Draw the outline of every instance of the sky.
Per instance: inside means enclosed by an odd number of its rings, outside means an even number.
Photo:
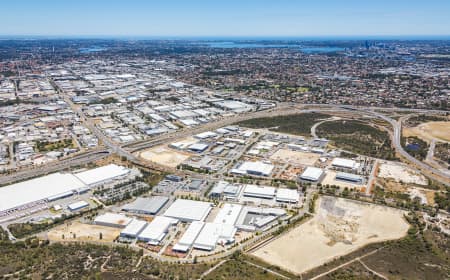
[[[0,35],[83,36],[126,36],[185,37],[270,37],[347,36],[375,36],[450,35],[450,0],[271,0],[156,0],[15,0],[11,1],[5,0],[0,2]]]

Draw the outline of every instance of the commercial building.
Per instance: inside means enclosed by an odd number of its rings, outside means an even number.
[[[121,231],[120,235],[121,237],[130,238],[136,238],[142,231],[147,225],[147,222],[140,220],[134,219]]]
[[[197,238],[203,227],[204,227],[205,223],[200,221],[195,221],[190,224],[188,228],[183,235],[173,247],[172,249],[176,251],[185,252],[187,252],[192,246],[194,242]]]
[[[229,244],[234,242],[234,237],[237,230],[233,225],[226,224],[206,223],[205,224],[195,241],[193,247],[197,249],[211,251],[215,249],[217,244],[221,244],[224,245]]]
[[[218,213],[213,222],[214,223],[218,224],[222,224],[235,225],[236,222],[242,209],[242,205],[236,204],[225,203]]]
[[[358,169],[360,165],[360,164],[353,160],[349,159],[338,158],[334,158],[331,164],[332,166],[341,168],[354,169]]]
[[[254,162],[247,161],[242,163],[239,167],[231,170],[231,173],[238,174],[244,174],[260,176],[269,176],[272,172],[275,166],[269,163],[261,162],[260,161]]]
[[[300,179],[313,182],[317,182],[321,179],[324,174],[324,172],[322,169],[314,167],[307,167],[304,171],[300,176]]]
[[[86,171],[74,174],[77,178],[85,184],[91,187],[97,186],[111,181],[115,179],[118,179],[123,177],[130,173],[130,169],[120,166],[113,164],[108,165],[96,168]]]
[[[363,177],[355,174],[348,173],[342,172],[338,172],[336,175],[335,179],[340,180],[347,181],[360,184],[364,181]]]
[[[130,203],[125,205],[122,207],[122,211],[140,214],[154,215],[158,213],[165,204],[169,201],[169,197],[159,196],[151,196],[153,197],[146,198],[140,197],[138,198],[134,201]]]
[[[0,189],[0,213],[20,209],[25,209],[31,207],[35,202],[53,200],[72,195],[77,190],[86,186],[72,174],[60,173],[54,173],[45,176],[2,187]]]
[[[204,221],[207,216],[212,208],[211,203],[207,202],[198,201],[182,199],[178,199],[165,211],[164,216],[173,218],[178,219],[185,222],[200,221]]]
[[[294,203],[298,203],[299,201],[299,196],[300,196],[297,190],[293,189],[282,188],[278,188],[277,191],[276,197],[276,201],[281,202]]]
[[[194,152],[200,153],[205,151],[209,146],[208,144],[202,143],[195,143],[191,145],[187,148],[190,150]]]
[[[68,204],[68,209],[73,212],[84,208],[90,206],[88,205],[90,204],[85,201],[79,201],[74,203],[73,203],[69,205]]]
[[[130,223],[132,219],[127,217],[127,216],[121,214],[111,213],[110,214],[109,212],[102,215],[97,216],[94,221],[94,224],[98,225],[107,226],[111,227],[124,228]]]
[[[210,197],[217,198],[222,198],[228,200],[232,200],[236,199],[239,195],[242,189],[242,185],[232,184],[225,181],[219,181],[212,189],[209,194]]]
[[[170,226],[177,224],[179,220],[171,218],[162,216],[156,216],[141,233],[138,234],[138,238],[139,240],[147,242],[152,245],[159,245],[164,238],[168,232]]]
[[[243,194],[244,196],[251,197],[262,198],[269,199],[273,199],[275,196],[275,188],[273,187],[265,186],[251,185],[247,185],[244,187]]]

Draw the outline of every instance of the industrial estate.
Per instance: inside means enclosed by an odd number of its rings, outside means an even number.
[[[82,40],[73,42],[45,40],[38,45],[19,42],[0,43],[0,176],[1,276],[5,279],[389,279],[448,279],[450,271],[448,237],[450,233],[449,163],[450,137],[448,59],[442,60],[422,42],[356,42],[337,51],[318,53],[279,48],[218,48],[205,43],[152,41],[136,43]],[[201,61],[205,52],[225,53],[216,57],[217,67],[228,68],[238,56],[249,73],[255,70],[249,58],[270,60],[291,55],[311,64],[327,65],[327,60],[342,60],[344,74],[327,77],[323,66],[315,86],[311,84],[312,74],[303,74],[295,82],[296,91],[284,88],[285,98],[280,98],[281,77],[260,76],[258,88],[246,74],[225,69],[202,68],[211,61]],[[371,74],[376,79],[393,79],[404,87],[421,83],[445,85],[434,90],[432,99],[395,106],[388,101],[382,106],[385,91],[378,91],[377,101],[346,102],[347,94],[337,96],[334,102],[310,102],[319,87],[325,95],[352,80],[355,87]],[[360,73],[359,64],[380,60],[386,65]],[[413,63],[426,67],[425,72],[406,73]],[[144,44],[156,52],[135,55]],[[449,45],[441,42],[436,46],[448,57]],[[172,45],[189,50],[171,52]],[[41,58],[29,57],[29,48]],[[354,77],[347,77],[352,62]],[[34,259],[23,262],[27,253]],[[15,55],[9,54],[10,48],[16,48]],[[51,260],[47,264],[41,253]]]

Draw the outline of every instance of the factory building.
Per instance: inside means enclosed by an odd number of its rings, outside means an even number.
[[[120,228],[124,228],[130,223],[132,219],[127,217],[127,216],[121,214],[111,213],[110,214],[109,212],[102,215],[97,216],[94,221],[94,224],[104,226]]]
[[[146,198],[140,197],[138,198],[134,201],[130,203],[125,205],[122,207],[122,211],[138,214],[141,214],[154,215],[158,213],[164,205],[166,205],[169,200],[169,198],[168,197],[160,196],[151,196],[153,197]]]
[[[212,207],[211,203],[207,202],[198,201],[182,199],[178,199],[165,211],[164,216],[180,220],[184,222],[200,221],[204,221],[209,213],[211,211]]]
[[[249,174],[247,175],[265,176],[269,176],[272,172],[275,166],[269,163],[268,163],[257,161],[259,162],[253,162],[247,161],[242,163],[239,167],[231,170],[231,173],[236,174],[242,175]]]
[[[237,230],[233,225],[226,224],[206,223],[205,224],[200,232],[193,245],[194,248],[202,250],[211,251],[215,249],[217,244],[221,244],[224,245],[229,244],[234,242],[234,236]]]
[[[82,209],[89,206],[89,205],[90,204],[85,201],[79,201],[74,203],[73,203],[69,205],[68,204],[68,209],[72,212]]]
[[[183,235],[174,246],[172,250],[183,252],[187,252],[192,246],[206,223],[199,221],[195,221],[190,224],[188,228]]]
[[[275,196],[275,188],[273,187],[263,186],[251,185],[247,185],[244,187],[243,194],[244,196],[251,197],[262,198],[269,199],[273,199]]]
[[[276,201],[281,202],[293,203],[297,203],[299,202],[299,198],[300,196],[297,190],[293,189],[282,188],[278,188],[277,190],[276,197]]]
[[[121,231],[120,235],[121,237],[130,238],[136,238],[143,230],[147,225],[147,222],[140,220],[134,219]]]
[[[342,172],[338,172],[336,175],[335,179],[338,180],[348,181],[353,183],[357,183],[359,184],[363,183],[363,177],[355,174],[348,173]]]
[[[360,164],[355,161],[355,160],[339,158],[334,158],[331,164],[334,167],[351,169],[354,170],[359,168]]]
[[[177,224],[179,220],[171,218],[162,216],[156,216],[138,236],[139,240],[147,242],[152,245],[159,245],[166,235],[170,227]]]
[[[108,165],[96,168],[86,171],[74,174],[78,179],[86,185],[90,187],[94,187],[102,184],[107,183],[113,180],[122,178],[130,173],[130,169],[120,166],[113,164]]]
[[[307,167],[304,171],[300,176],[300,179],[313,182],[319,182],[322,177],[323,177],[324,173],[324,172],[322,169],[314,167]]]

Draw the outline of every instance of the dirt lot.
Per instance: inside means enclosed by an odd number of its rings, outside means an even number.
[[[270,158],[273,161],[279,161],[287,163],[294,165],[306,165],[310,166],[315,164],[314,163],[320,158],[319,154],[303,152],[298,151],[294,151],[287,149],[280,149],[274,153]]]
[[[450,121],[438,121],[436,122],[431,122],[423,123],[415,127],[409,128],[405,128],[403,132],[404,136],[417,136],[426,141],[430,142],[434,138],[445,141],[450,142]]]
[[[406,235],[409,225],[403,218],[404,212],[396,209],[376,205],[357,202],[340,198],[328,197],[321,197],[317,202],[316,215],[310,220],[294,229],[253,253],[254,255],[271,264],[276,265],[289,271],[299,274],[356,250],[370,243],[378,242],[386,240],[398,239]]]
[[[358,188],[359,189],[363,187],[366,187],[366,185],[362,184],[357,184],[340,180],[336,180],[335,178],[336,176],[336,172],[331,170],[328,170],[324,178],[321,183],[323,185],[336,185],[342,188],[346,188],[346,187],[350,189]]]
[[[161,146],[157,146],[143,151],[138,154],[139,157],[151,162],[164,166],[172,168],[176,168],[180,164],[186,160],[191,157],[191,154],[184,152],[171,149],[165,145]]]
[[[74,222],[59,226],[55,228],[48,232],[48,237],[50,241],[86,241],[107,242],[111,242],[115,240],[119,235],[122,229],[118,228],[109,227],[96,225],[85,224],[78,222]],[[102,234],[102,239],[99,239],[101,232]],[[62,237],[64,234],[64,240]]]
[[[424,176],[411,169],[406,166],[396,163],[389,162],[385,162],[380,165],[378,177],[383,178],[389,178],[393,179],[398,182],[408,183],[420,185],[427,185],[427,181]]]

